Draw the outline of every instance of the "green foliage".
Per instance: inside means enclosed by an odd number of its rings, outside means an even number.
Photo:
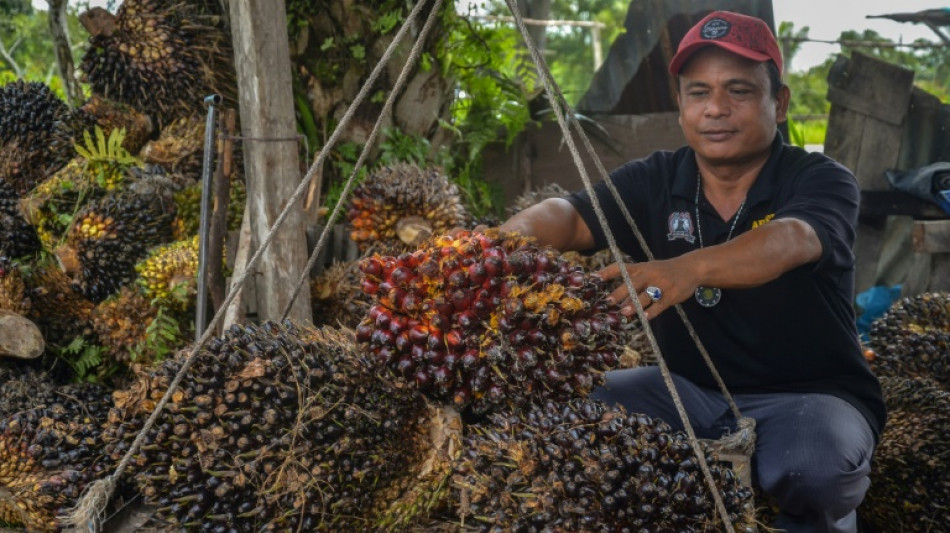
[[[143,166],[142,161],[130,153],[122,144],[126,136],[126,130],[122,128],[113,129],[107,138],[101,128],[97,124],[94,129],[95,135],[95,142],[88,130],[83,132],[84,144],[75,144],[74,148],[78,154],[90,162],[108,162],[126,166]]]
[[[182,342],[182,333],[178,321],[156,302],[151,303],[158,307],[158,315],[148,324],[144,343],[129,348],[130,357],[133,362],[148,356],[155,362],[161,361],[181,348]],[[189,298],[186,291],[180,290],[180,297]],[[176,288],[183,288],[183,284]]]
[[[106,351],[103,347],[90,343],[83,337],[77,336],[65,347],[50,347],[56,357],[66,363],[73,371],[75,380],[79,382],[93,382],[98,381],[96,371],[103,361],[103,356]]]

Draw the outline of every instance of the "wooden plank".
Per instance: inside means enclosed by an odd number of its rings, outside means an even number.
[[[833,105],[830,110],[827,130],[823,152],[843,165],[850,169],[856,168],[860,161],[861,155],[861,134],[868,119],[866,115],[838,106]]]
[[[935,220],[933,221],[915,221],[912,232],[913,251],[933,254],[938,253],[950,253],[950,220]]]
[[[245,171],[247,182],[247,203],[254,243],[262,243],[301,180],[298,149],[285,4],[284,0],[262,2],[247,0],[232,0],[229,4],[236,72],[240,91],[240,124],[244,139]],[[262,320],[280,320],[306,265],[308,256],[302,202],[298,202],[289,212],[282,226],[271,242],[255,272],[258,318]],[[312,320],[309,291],[301,291],[290,308],[288,318],[302,323]]]
[[[829,73],[829,85],[828,100],[834,105],[841,106],[895,126],[900,126],[903,122],[908,110],[913,84],[914,72],[895,64],[855,52],[847,63],[838,62]]]
[[[892,189],[890,190],[862,190],[861,195],[860,215],[865,216],[905,215],[924,218],[942,218],[945,214],[937,205],[902,191]]]

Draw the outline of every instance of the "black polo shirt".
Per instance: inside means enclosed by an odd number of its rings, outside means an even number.
[[[853,247],[860,195],[855,179],[849,170],[825,156],[785,144],[777,133],[769,158],[750,190],[736,225],[733,237],[776,218],[796,218],[811,224],[822,244],[822,256],[817,262],[800,266],[761,286],[749,289],[723,289],[721,302],[712,308],[703,308],[692,297],[681,304],[731,393],[814,392],[831,394],[850,402],[863,413],[877,436],[884,426],[885,410],[879,382],[871,372],[860,347],[853,308],[854,276]],[[686,146],[674,152],[661,151],[618,167],[610,177],[657,260],[674,257],[699,248],[695,202],[698,174],[694,151]],[[702,386],[719,389],[678,314],[669,310],[649,322],[670,370]],[[619,247],[639,262],[647,259],[606,185],[598,182],[594,189]],[[723,221],[711,205],[700,195],[699,217],[704,246],[725,242],[733,221]],[[586,190],[567,197],[591,228],[598,250],[608,246]]]

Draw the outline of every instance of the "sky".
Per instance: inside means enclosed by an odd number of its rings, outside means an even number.
[[[866,16],[899,13],[911,13],[927,9],[950,8],[950,0],[772,0],[776,27],[783,21],[792,22],[797,30],[809,26],[809,38],[824,40],[836,40],[842,31],[871,29],[892,41],[909,43],[921,38],[934,42],[940,42],[938,36],[924,24],[902,23],[887,19],[867,19]],[[791,70],[800,71],[821,63],[831,55],[840,52],[840,46],[832,44],[804,42],[792,61]]]
[[[912,42],[920,37],[938,43],[939,37],[931,30],[922,24],[902,23],[887,19],[866,19],[868,15],[914,12],[929,9],[950,7],[950,0],[772,0],[776,27],[783,21],[792,22],[797,30],[807,25],[810,29],[809,36],[814,39],[825,40],[836,40],[842,31],[872,29],[881,35],[894,41]],[[804,70],[821,63],[830,56],[839,52],[841,47],[833,44],[804,42],[793,60],[790,69],[797,71]],[[46,10],[47,6],[45,0],[33,0],[34,7]],[[91,0],[90,5],[105,5],[105,0]],[[458,0],[461,6],[473,0]]]

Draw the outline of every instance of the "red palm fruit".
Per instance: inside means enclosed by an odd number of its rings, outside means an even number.
[[[394,355],[393,350],[387,346],[382,346],[376,353],[377,360],[380,365],[387,365],[391,363],[393,359]]]
[[[409,338],[409,331],[403,331],[397,335],[395,342],[395,346],[397,350],[401,353],[406,353],[410,350],[413,345]]]
[[[421,345],[426,343],[429,333],[429,328],[424,324],[414,324],[408,331],[409,333],[409,338],[412,343]]]
[[[525,370],[536,366],[538,362],[537,356],[532,348],[528,347],[523,347],[516,352],[517,361]]]
[[[462,311],[471,307],[473,299],[473,294],[471,290],[462,288],[458,288],[453,290],[450,296],[451,303],[455,311]]]
[[[417,388],[422,391],[428,390],[431,385],[432,380],[428,372],[421,370],[417,370],[413,375],[413,379],[415,383]]]
[[[429,349],[424,352],[423,357],[426,362],[431,366],[441,365],[443,362],[445,354],[444,350],[436,349]]]
[[[467,331],[472,329],[479,325],[480,323],[477,313],[479,301],[476,301],[474,307],[476,311],[467,310],[457,314],[455,322],[461,328]],[[486,305],[484,309],[489,309]]]
[[[455,330],[450,330],[446,332],[444,337],[446,346],[449,351],[458,352],[462,350],[465,345],[461,333]]]
[[[455,353],[449,352],[444,355],[443,360],[443,365],[449,370],[454,370],[458,364],[459,360],[459,355]]]
[[[400,266],[393,270],[389,277],[391,283],[398,287],[403,287],[407,286],[414,276],[413,272],[408,267]]]
[[[438,297],[433,300],[435,306],[435,310],[439,313],[438,314],[446,318],[450,318],[455,311],[454,307],[450,301],[442,297]]]
[[[505,317],[513,321],[519,321],[524,314],[525,310],[524,302],[519,298],[506,298],[504,302],[504,309]]]
[[[479,354],[478,350],[473,348],[468,348],[462,355],[460,359],[461,366],[466,369],[474,368],[479,361]]]
[[[404,331],[408,328],[408,317],[404,315],[400,314],[396,314],[391,317],[389,325],[389,329],[395,334],[399,335],[398,334]]]
[[[390,323],[392,317],[389,313],[385,312],[381,312],[376,314],[375,324],[378,329],[387,328]]]
[[[444,339],[444,335],[442,330],[438,329],[434,329],[430,328],[429,335],[426,342],[426,346],[431,349],[441,348],[445,346]]]
[[[420,264],[418,268],[418,272],[422,275],[428,278],[433,279],[440,277],[441,273],[439,267],[439,265],[437,261],[431,258],[429,258]]]
[[[392,283],[387,279],[385,279],[379,283],[377,293],[383,296],[387,295],[394,287]]]
[[[539,253],[535,258],[535,270],[539,272],[552,272],[557,270],[558,266],[555,258],[545,253]]]
[[[444,258],[455,255],[457,251],[455,247],[447,245],[443,246],[439,250],[439,256]]]
[[[465,271],[460,269],[452,272],[447,278],[447,282],[450,287],[454,287],[458,288],[463,287],[468,285],[468,277]]]
[[[383,271],[383,265],[379,258],[375,257],[369,257],[360,261],[359,266],[364,275],[377,279],[381,278]]]
[[[376,294],[379,288],[379,284],[377,282],[373,281],[368,278],[364,278],[361,282],[361,289],[364,293],[368,295],[372,295]]]
[[[448,370],[443,364],[434,368],[431,373],[432,375],[432,379],[438,384],[446,386],[450,386],[454,381],[454,377],[451,371]]]
[[[566,279],[566,284],[568,287],[577,288],[583,287],[585,283],[585,275],[580,271],[574,271],[567,274]]]
[[[429,318],[430,325],[434,328],[442,330],[449,329],[451,326],[451,318],[440,314],[434,314]]]
[[[485,270],[485,275],[489,277],[489,279],[495,278],[503,273],[504,265],[503,258],[496,256],[489,256],[484,259],[482,263]]]
[[[486,279],[487,273],[484,263],[475,262],[470,265],[467,270],[468,277],[472,284],[477,285],[481,285],[484,281]]]
[[[425,352],[426,350],[424,346],[420,344],[413,344],[410,349],[410,354],[411,360],[416,362],[420,362],[424,361],[425,357]]]
[[[533,328],[528,331],[528,343],[532,346],[537,347],[541,347],[547,344],[547,336],[544,332],[537,328]]]
[[[371,336],[375,329],[375,327],[365,320],[357,326],[355,336],[356,334],[356,340],[361,343],[369,342]]]
[[[416,364],[413,360],[407,357],[403,357],[398,360],[396,365],[396,369],[402,376],[407,377],[413,374],[415,370]]]
[[[460,267],[459,261],[453,257],[447,257],[441,261],[440,269],[443,273],[443,276],[448,277],[453,272],[459,269]]]
[[[417,314],[421,309],[423,300],[421,296],[414,292],[408,292],[402,300],[401,307],[402,311],[409,314]]]
[[[490,315],[495,306],[491,304],[491,298],[485,298],[483,299],[477,299],[473,302],[472,307],[474,314],[478,317],[486,317]]]

